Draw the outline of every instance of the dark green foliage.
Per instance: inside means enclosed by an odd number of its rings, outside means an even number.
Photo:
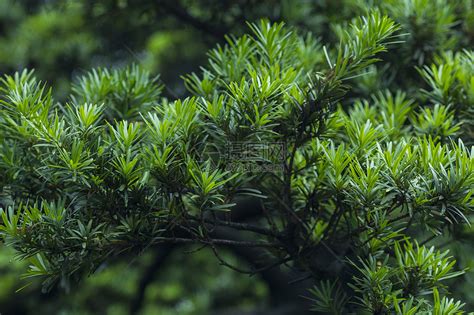
[[[77,106],[85,103],[94,104],[99,104],[105,106],[104,113],[105,118],[110,121],[128,119],[134,119],[138,118],[140,113],[145,113],[150,110],[159,103],[160,99],[161,87],[158,81],[158,77],[152,78],[149,72],[142,70],[138,66],[134,65],[127,68],[110,71],[106,69],[100,69],[94,70],[83,77],[72,87],[72,93],[71,97],[73,102]],[[81,113],[83,120],[88,116],[88,111]]]
[[[6,244],[14,248],[19,258],[31,262],[26,277],[42,277],[45,290],[59,285],[67,288],[106,261],[125,252],[136,253],[156,244],[196,243],[208,246],[223,265],[242,272],[256,273],[226,261],[220,254],[220,246],[252,248],[271,260],[270,266],[284,264],[309,276],[317,286],[308,290],[316,312],[335,314],[462,314],[465,304],[449,297],[449,281],[465,274],[448,251],[426,244],[442,236],[454,239],[471,220],[473,207],[474,167],[472,144],[473,69],[469,38],[464,38],[471,16],[459,10],[469,3],[450,4],[445,0],[382,1],[370,11],[363,1],[349,1],[356,10],[369,12],[355,19],[349,12],[339,13],[348,24],[331,25],[339,40],[335,45],[318,38],[300,28],[266,20],[249,24],[249,35],[226,37],[227,42],[210,51],[207,65],[183,78],[190,97],[172,100],[161,97],[162,88],[157,78],[137,66],[114,70],[96,69],[75,81],[69,103],[54,102],[50,90],[27,71],[1,79],[0,160],[2,203],[0,232]],[[251,223],[235,221],[232,216],[244,198],[257,198],[255,217]],[[274,145],[283,146],[277,155],[263,152]],[[243,150],[232,156],[234,145]]]

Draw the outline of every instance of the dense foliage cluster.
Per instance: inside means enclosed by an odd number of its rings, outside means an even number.
[[[93,70],[75,81],[67,101],[55,102],[50,89],[27,70],[3,77],[0,83],[0,177],[1,207],[0,232],[5,243],[15,249],[19,257],[30,262],[27,277],[42,277],[45,290],[59,285],[66,288],[113,257],[163,244],[201,244],[211,249],[221,264],[243,273],[261,273],[278,268],[300,272],[304,276],[294,282],[310,279],[307,295],[315,312],[333,314],[462,314],[466,304],[450,296],[450,279],[462,277],[464,273],[448,250],[436,247],[437,238],[457,239],[468,236],[474,201],[473,127],[474,77],[472,42],[473,11],[468,0],[455,4],[442,0],[407,0],[377,2],[376,9],[354,19],[354,12],[363,14],[368,6],[361,1],[345,1],[353,11],[333,13],[341,22],[334,25],[331,14],[312,22],[333,28],[337,44],[331,34],[319,38],[304,28],[265,20],[249,24],[250,34],[227,37],[227,42],[210,51],[208,65],[183,78],[190,97],[174,100],[164,97],[160,79],[137,66]],[[255,259],[250,269],[230,262],[221,253],[222,247],[250,249]]]

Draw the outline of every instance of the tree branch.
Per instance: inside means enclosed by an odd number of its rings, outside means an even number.
[[[213,244],[218,245],[232,246],[255,247],[271,247],[269,248],[281,247],[280,243],[273,242],[251,241],[238,241],[226,239],[208,239],[210,240],[204,239],[192,238],[172,237],[155,237],[151,240],[151,244],[160,244],[164,243],[175,244],[205,244],[209,245]]]

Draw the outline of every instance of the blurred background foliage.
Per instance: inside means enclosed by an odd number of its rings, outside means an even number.
[[[248,30],[246,23],[266,18],[272,21],[284,21],[302,32],[311,32],[324,43],[335,43],[351,19],[362,14],[369,8],[379,8],[400,23],[406,35],[405,44],[384,55],[384,66],[373,67],[367,75],[354,79],[353,98],[364,97],[386,88],[418,89],[424,86],[415,68],[435,62],[438,55],[445,50],[459,51],[465,48],[472,49],[474,41],[474,5],[472,0],[238,0],[230,1],[208,0],[0,0],[0,73],[11,73],[25,68],[34,69],[37,77],[54,87],[56,100],[64,100],[71,91],[71,78],[95,67],[121,67],[134,63],[157,75],[165,87],[162,93],[169,98],[183,97],[186,93],[181,76],[196,70],[205,63],[207,50],[225,41],[225,34],[239,35]],[[34,285],[15,292],[23,286],[20,276],[25,266],[14,260],[11,252],[0,245],[0,312],[4,315],[39,314],[130,314],[144,278],[154,280],[143,292],[143,305],[139,314],[230,314],[230,309],[253,312],[265,307],[268,299],[267,289],[263,281],[219,267],[215,257],[206,249],[190,255],[181,249],[174,252],[153,272],[154,254],[152,250],[140,256],[118,261],[85,280],[79,287],[67,292],[54,291],[47,294],[39,294],[39,286]],[[474,267],[473,232],[468,228],[459,235],[465,243],[452,248],[459,259],[460,268]],[[468,303],[467,309],[474,309],[474,276],[471,271],[464,276],[466,281],[456,287],[458,296]]]
[[[140,314],[148,315],[157,314],[169,315],[176,314],[232,314],[233,310],[238,309],[240,314],[266,308],[267,287],[257,276],[249,277],[217,267],[218,263],[211,250],[203,249],[190,256],[191,248],[176,250],[162,266],[151,272],[147,272],[153,264],[154,257],[151,251],[137,257],[130,257],[105,266],[69,292],[62,292],[58,290],[42,294],[40,284],[26,287],[17,292],[22,287],[22,283],[19,279],[27,266],[14,260],[10,249],[0,247],[0,308],[3,314],[21,315],[25,314],[115,315],[130,314],[137,303],[137,294],[143,278],[151,282],[146,288],[140,304]],[[224,253],[232,263],[238,263],[229,253]]]

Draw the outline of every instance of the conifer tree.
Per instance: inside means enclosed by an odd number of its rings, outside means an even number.
[[[201,71],[183,77],[191,97],[173,100],[163,98],[160,80],[137,66],[111,70],[95,69],[77,80],[67,103],[56,102],[46,84],[37,80],[31,70],[4,76],[0,82],[0,184],[2,190],[0,232],[4,242],[15,249],[19,258],[31,262],[26,277],[41,277],[45,291],[57,285],[68,288],[108,260],[125,252],[140,252],[152,246],[164,244],[200,244],[211,248],[223,266],[252,275],[276,268],[296,270],[312,281],[307,296],[312,302],[312,311],[325,314],[462,314],[464,303],[450,296],[448,281],[463,274],[448,250],[438,249],[429,243],[438,236],[461,230],[469,221],[473,207],[474,163],[471,149],[473,90],[472,51],[445,52],[436,57],[426,46],[414,48],[403,44],[415,38],[405,26],[404,11],[394,5],[389,7],[393,20],[376,9],[342,27],[335,27],[339,43],[331,46],[296,28],[265,20],[249,24],[249,33],[239,37],[227,36],[227,43],[210,51],[208,64]],[[370,79],[384,77],[394,64],[390,51],[409,53],[410,59],[397,60],[426,85],[408,88],[395,70],[394,89],[380,90],[365,98],[354,99],[354,92],[370,90]],[[220,253],[222,247],[251,249],[256,256],[251,269],[229,263]],[[251,209],[241,215],[243,204]]]

